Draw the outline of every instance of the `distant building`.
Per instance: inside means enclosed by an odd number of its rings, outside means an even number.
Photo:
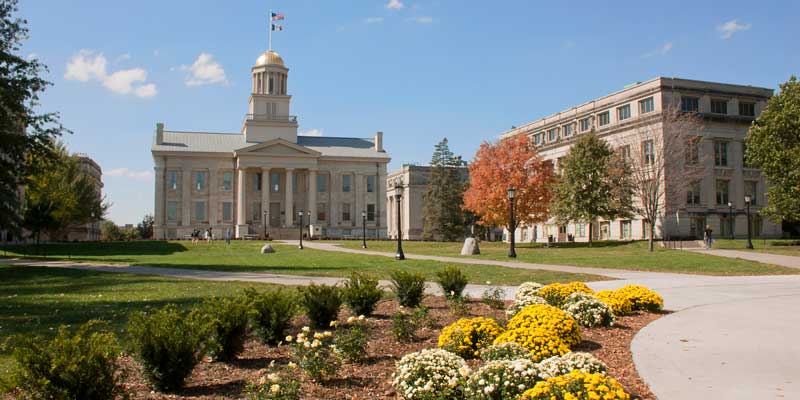
[[[501,133],[501,138],[528,135],[545,159],[552,160],[557,170],[577,137],[591,131],[616,147],[643,126],[659,128],[660,114],[670,104],[687,112],[699,113],[703,117],[705,126],[701,133],[699,152],[707,156],[707,173],[680,201],[666,204],[664,214],[656,223],[656,236],[660,238],[702,238],[706,225],[710,225],[716,237],[745,237],[747,233],[747,221],[745,213],[745,196],[751,196],[752,234],[757,237],[777,237],[781,235],[781,227],[759,216],[758,212],[767,202],[766,190],[767,182],[760,170],[746,165],[744,161],[744,139],[753,120],[762,112],[773,93],[772,89],[749,86],[660,77],[626,87],[622,90]],[[520,227],[516,232],[516,239],[521,242],[547,241],[549,236],[556,241],[565,241],[572,237],[577,241],[587,241],[589,231],[586,223],[571,223],[558,226],[553,219],[545,223]],[[607,240],[630,240],[647,238],[649,231],[647,222],[639,215],[631,219],[599,220],[593,222],[594,239]],[[651,151],[661,151],[651,145]],[[640,146],[647,146],[646,139]]]
[[[104,186],[102,182],[102,170],[100,166],[86,154],[78,153],[74,155],[77,159],[79,167],[83,173],[91,179],[94,184],[98,196],[102,199],[102,190]],[[67,241],[95,241],[100,240],[100,221],[97,221],[71,227],[67,230]]]
[[[400,211],[401,228],[403,239],[408,240],[422,240],[424,224],[423,219],[423,197],[427,189],[428,182],[432,167],[428,166],[404,165],[401,169],[388,174],[386,181],[386,201],[388,234],[390,238],[396,239],[398,234],[397,204],[394,189],[396,184],[402,184]],[[468,167],[458,167],[462,182],[467,182],[469,178]]]

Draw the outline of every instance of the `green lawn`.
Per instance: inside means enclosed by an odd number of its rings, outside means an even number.
[[[420,272],[433,279],[435,272],[452,263],[421,260],[406,260],[401,262],[385,257],[322,251],[308,248],[301,250],[289,245],[273,244],[277,253],[265,255],[259,253],[263,242],[249,241],[234,241],[230,246],[218,241],[210,245],[205,243],[194,245],[186,241],[136,241],[138,242],[72,243],[43,245],[37,250],[35,246],[6,248],[8,257],[30,254],[46,255],[50,258],[119,263],[163,267],[246,272],[258,272],[295,275],[344,277],[355,271],[370,272],[387,279],[390,272],[397,269]],[[514,285],[527,281],[546,283],[578,280],[583,282],[608,278],[586,274],[574,274],[549,271],[520,269],[486,265],[459,264],[472,283],[482,283],[488,280],[498,284]]]
[[[754,250],[747,250],[746,245],[747,241],[740,239],[733,240],[727,239],[714,239],[713,248],[720,249],[725,249],[742,250],[765,253],[800,257],[800,240],[756,239],[752,239]]]
[[[535,263],[638,270],[713,275],[754,275],[777,274],[798,274],[800,270],[748,261],[707,255],[678,250],[671,250],[658,247],[651,254],[647,249],[647,242],[625,242],[607,241],[595,242],[591,248],[585,243],[557,243],[548,248],[541,244],[528,243],[516,245],[517,260]],[[508,244],[496,242],[481,242],[481,256],[459,256],[462,243],[453,241],[448,243],[404,241],[403,248],[406,253],[458,257],[468,257],[486,260],[508,260]],[[370,250],[395,252],[396,242],[388,241],[371,241],[366,244]],[[348,248],[361,248],[361,241],[332,241]]]
[[[91,319],[105,320],[121,335],[128,319],[128,313],[149,306],[161,306],[168,303],[190,305],[212,296],[228,296],[236,294],[249,287],[266,288],[272,285],[241,282],[218,282],[174,279],[126,274],[39,267],[0,266],[0,344],[9,337],[18,334],[31,335],[35,334],[52,335],[57,327],[63,324],[75,327]],[[6,371],[11,364],[8,352],[0,352],[0,371]]]

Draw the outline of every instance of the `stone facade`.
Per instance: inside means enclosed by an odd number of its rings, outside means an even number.
[[[261,54],[252,70],[252,90],[241,133],[217,133],[166,131],[163,124],[157,124],[152,152],[155,164],[155,237],[159,239],[184,238],[194,230],[212,228],[215,237],[221,238],[226,230],[231,230],[237,238],[271,237],[276,238],[296,238],[301,224],[306,235],[338,238],[361,235],[362,211],[366,218],[367,236],[372,237],[386,237],[386,212],[383,206],[387,165],[390,159],[383,147],[383,133],[379,132],[369,138],[316,137],[297,135],[297,117],[290,115],[291,97],[288,93],[288,69],[277,52],[269,51]]]
[[[761,113],[773,93],[772,89],[672,78],[661,77],[628,86],[620,91],[585,103],[502,133],[501,138],[524,134],[530,136],[545,159],[552,160],[557,170],[561,158],[565,156],[577,136],[592,131],[616,148],[644,126],[658,133],[661,112],[670,105],[702,115],[704,123],[699,150],[707,172],[699,182],[697,195],[670,201],[665,205],[666,213],[656,222],[656,236],[660,238],[702,238],[704,226],[710,225],[716,237],[745,237],[747,233],[747,220],[745,210],[745,195],[751,195],[754,200],[751,208],[753,237],[780,237],[781,226],[758,216],[758,212],[767,200],[765,195],[767,183],[760,170],[744,165],[744,138],[752,121]],[[520,242],[545,241],[550,237],[555,241],[565,241],[572,237],[576,241],[587,241],[589,229],[586,223],[574,223],[558,226],[552,220],[544,224],[518,228],[515,239]],[[595,221],[592,229],[595,239],[608,240],[625,240],[646,239],[648,232],[647,223],[638,216],[629,220]]]
[[[103,186],[102,179],[102,168],[92,159],[87,154],[75,154],[81,171],[92,180],[96,189],[98,196],[102,199],[102,190]],[[97,241],[101,239],[100,222],[96,221],[87,223],[82,225],[70,227],[67,232],[67,241]]]

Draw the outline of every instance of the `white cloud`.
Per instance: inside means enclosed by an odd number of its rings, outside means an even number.
[[[383,22],[384,18],[382,17],[368,17],[364,19],[364,23],[369,24],[379,23]]]
[[[385,7],[388,9],[397,10],[399,10],[405,7],[401,0],[389,0]]]
[[[85,82],[92,80],[100,82],[105,87],[115,93],[126,95],[133,94],[139,97],[154,97],[157,93],[155,84],[146,83],[147,73],[143,68],[134,68],[115,71],[109,74],[107,70],[107,60],[103,54],[96,54],[93,50],[82,49],[69,60],[64,77],[68,80],[74,80]]]
[[[107,171],[102,175],[109,177],[119,177],[126,178],[139,181],[148,181],[152,179],[154,175],[152,171],[148,170],[137,171],[124,167],[118,168]]]
[[[304,136],[323,136],[323,130],[314,128],[304,132],[300,132],[299,135]]]
[[[188,71],[188,75],[185,82],[188,86],[195,86],[219,83],[223,84],[227,84],[224,68],[217,62],[216,62],[211,54],[203,52],[197,58],[191,66],[181,66],[181,70]]]
[[[740,24],[736,18],[717,27],[718,31],[720,31],[722,39],[730,39],[736,32],[749,30],[753,25],[749,23],[745,24]]]
[[[657,49],[643,54],[642,56],[643,58],[647,58],[660,55],[665,55],[671,51],[673,47],[673,43],[671,42],[665,42],[661,47]]]
[[[434,20],[432,17],[428,16],[417,16],[419,17],[414,17],[407,19],[410,21],[421,24],[429,24],[433,22]]]

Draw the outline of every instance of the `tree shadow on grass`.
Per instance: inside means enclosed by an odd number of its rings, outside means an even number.
[[[37,256],[70,257],[79,260],[83,257],[99,257],[133,255],[145,256],[150,255],[167,255],[184,252],[189,250],[183,243],[160,241],[131,241],[129,242],[91,242],[69,243],[55,243],[35,245],[8,246],[6,250],[19,254]]]

